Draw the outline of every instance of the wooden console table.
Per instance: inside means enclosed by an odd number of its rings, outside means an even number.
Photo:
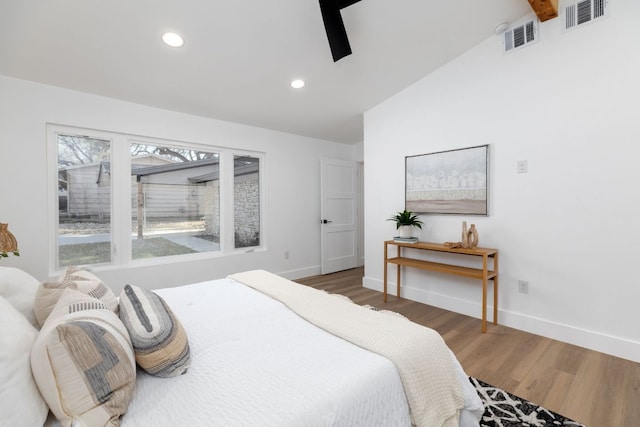
[[[442,244],[424,242],[410,243],[399,242],[392,240],[384,241],[384,302],[387,303],[387,281],[388,263],[396,264],[397,272],[396,282],[397,286],[396,295],[400,298],[400,283],[402,266],[478,279],[482,280],[482,333],[486,332],[487,282],[493,280],[493,323],[497,325],[498,311],[498,250],[489,248],[450,248]],[[473,268],[456,265],[433,262],[404,256],[405,248],[410,248],[416,250],[432,251],[482,257],[482,268]],[[396,245],[397,253],[395,257],[388,257],[388,249],[389,245]],[[489,270],[489,258],[493,259],[493,269]]]

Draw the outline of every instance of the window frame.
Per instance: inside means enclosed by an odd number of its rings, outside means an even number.
[[[265,168],[266,153],[257,151],[121,133],[48,123],[46,134],[47,143],[48,191],[47,190],[49,267],[50,274],[54,275],[64,269],[59,263],[59,253],[58,236],[59,232],[58,167],[58,135],[74,135],[110,141],[111,181],[111,192],[110,196],[111,210],[110,226],[111,238],[111,262],[82,265],[93,270],[107,270],[127,267],[150,266],[171,263],[178,263],[215,258],[266,250],[266,234],[265,195],[266,191]],[[132,225],[131,178],[131,162],[130,145],[136,143],[141,144],[160,145],[218,153],[220,161],[219,186],[220,250],[187,254],[161,256],[153,258],[133,259],[132,254],[131,229]],[[248,156],[258,158],[260,242],[258,246],[235,248],[234,235],[234,156]]]

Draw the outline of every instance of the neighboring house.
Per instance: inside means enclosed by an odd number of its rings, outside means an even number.
[[[212,159],[184,162],[177,162],[154,166],[132,167],[132,208],[134,212],[143,212],[146,218],[197,218],[206,213],[210,213],[211,208],[206,206],[213,201],[213,185],[217,186],[219,171],[219,159]],[[209,177],[201,180],[202,175]]]
[[[110,218],[110,187],[111,183],[110,164],[109,160],[90,163],[63,167],[58,169],[59,205],[59,212],[61,216],[68,216],[77,218],[98,219]],[[132,157],[132,170],[139,168],[172,163],[168,159],[152,154]]]
[[[206,233],[219,237],[219,159],[211,159],[187,162],[179,162],[162,165],[132,168],[132,202],[133,218],[143,218],[138,223],[138,234],[141,235],[144,224],[150,219],[206,219]]]
[[[95,163],[67,166],[58,170],[58,207],[61,219],[66,216],[80,218],[85,218],[99,220],[109,216],[110,196],[110,190],[108,185],[98,185],[98,179],[102,166],[102,162],[93,162]]]
[[[132,157],[131,165],[132,187],[131,202],[133,219],[142,218],[138,225],[138,233],[142,236],[142,230],[148,220],[184,220],[205,219],[205,233],[219,237],[220,216],[219,199],[219,158],[184,162],[172,162],[160,156],[152,155]],[[67,167],[60,169],[59,176],[60,181],[59,206],[61,214],[77,218],[84,217],[88,219],[101,220],[110,218],[110,205],[111,165],[109,161]],[[234,169],[235,228],[236,238],[243,241],[252,240],[259,234],[259,210],[260,200],[257,162],[244,159],[237,159]]]

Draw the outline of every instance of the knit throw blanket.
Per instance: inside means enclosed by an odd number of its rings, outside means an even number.
[[[458,382],[449,350],[440,335],[435,331],[412,322],[402,316],[394,316],[372,310],[314,288],[298,284],[263,270],[254,270],[228,276],[230,278],[281,302],[304,319],[334,335],[389,359],[395,366],[399,373],[410,409],[412,422],[416,427],[458,426],[459,413],[464,403],[461,386]]]

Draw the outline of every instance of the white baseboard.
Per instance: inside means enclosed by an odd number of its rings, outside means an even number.
[[[519,313],[498,309],[498,316],[499,324],[538,335],[590,349],[640,363],[640,343],[634,341],[597,332],[570,325],[560,323]],[[401,286],[401,297],[477,318],[481,318],[481,304],[444,295],[409,287]],[[363,287],[382,292],[384,284],[381,280],[363,277]],[[493,306],[487,306],[487,320],[491,322]],[[390,288],[391,293],[395,294],[396,285],[392,284]]]
[[[282,272],[278,272],[277,274],[290,280],[294,280],[303,278],[308,277],[319,275],[321,274],[321,266],[316,266],[308,267],[301,269],[284,271]]]

